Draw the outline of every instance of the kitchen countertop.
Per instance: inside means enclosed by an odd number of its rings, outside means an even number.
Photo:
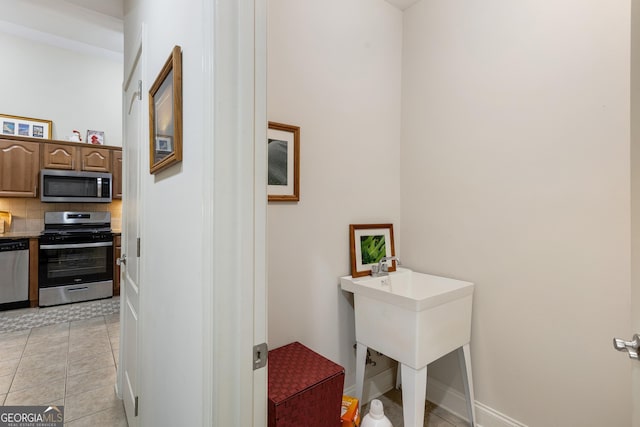
[[[0,239],[12,239],[33,238],[39,238],[43,230],[31,230],[29,231],[15,231],[0,233]],[[121,235],[121,230],[117,229],[113,229],[112,232],[115,235]]]
[[[38,238],[43,230],[31,230],[29,231],[15,231],[0,233],[0,239],[11,239],[32,238]]]

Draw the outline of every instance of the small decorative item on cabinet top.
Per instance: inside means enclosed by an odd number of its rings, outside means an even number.
[[[104,133],[105,132],[101,131],[88,130],[87,133],[87,143],[95,145],[104,145]]]
[[[154,174],[182,160],[182,52],[180,46],[175,46],[155,81],[149,90],[150,149],[150,173]]]
[[[1,135],[6,135],[45,139],[52,139],[52,121],[11,115],[0,114],[0,120],[2,127]]]
[[[268,122],[268,201],[299,201],[300,173],[300,128],[297,126],[288,125],[280,123]]]
[[[395,255],[393,228],[393,224],[350,224],[350,241],[351,273],[353,278],[369,275],[371,271],[371,266],[376,264],[384,257],[390,257]],[[388,267],[388,272],[396,271],[396,261],[391,261]]]

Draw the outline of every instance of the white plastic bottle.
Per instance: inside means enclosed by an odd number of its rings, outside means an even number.
[[[382,402],[377,399],[371,400],[370,406],[369,413],[364,417],[362,422],[361,427],[393,427],[390,421],[384,414],[384,410]]]

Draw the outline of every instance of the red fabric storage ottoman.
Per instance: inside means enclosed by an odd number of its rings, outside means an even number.
[[[340,419],[344,380],[344,368],[316,353],[297,341],[270,351],[268,357],[268,427],[339,427],[341,423]]]

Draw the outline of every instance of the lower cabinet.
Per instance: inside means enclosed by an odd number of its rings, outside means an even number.
[[[117,234],[114,238],[114,264],[113,293],[114,296],[120,295],[120,267],[116,262],[121,256],[121,236]]]
[[[37,307],[39,303],[38,274],[39,262],[39,238],[30,238],[29,241],[29,299],[31,308]]]

